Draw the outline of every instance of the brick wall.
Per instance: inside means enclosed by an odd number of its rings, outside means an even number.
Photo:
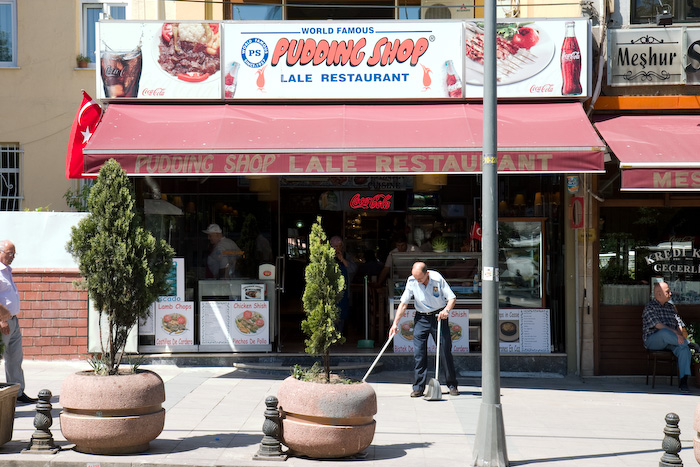
[[[19,315],[19,321],[23,337],[24,358],[39,360],[64,360],[83,359],[87,355],[88,335],[88,300],[86,291],[77,289],[72,283],[81,277],[77,270],[29,269],[13,269],[13,277],[20,294],[21,311]]]

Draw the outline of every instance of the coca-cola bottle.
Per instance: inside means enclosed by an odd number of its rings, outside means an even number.
[[[566,31],[564,41],[562,45],[560,63],[561,63],[562,81],[563,81],[561,95],[577,95],[582,93],[582,87],[580,82],[581,64],[581,55],[579,46],[575,34],[575,22],[570,21],[566,23]]]
[[[458,98],[462,98],[462,81],[454,67],[453,61],[448,59],[445,63],[446,69],[446,83],[447,93],[449,97]]]
[[[228,71],[225,77],[225,98],[232,98],[234,97],[237,85],[237,76],[240,66],[239,62],[233,62]]]

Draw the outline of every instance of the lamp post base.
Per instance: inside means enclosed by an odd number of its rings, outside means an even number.
[[[473,461],[472,465],[476,467],[508,467],[509,463],[507,455],[504,424],[503,420],[501,404],[490,404],[482,402],[480,410],[473,452]]]

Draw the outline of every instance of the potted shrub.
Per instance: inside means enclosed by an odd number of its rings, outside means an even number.
[[[76,58],[76,60],[78,68],[87,68],[89,63],[90,63],[90,59],[86,56],[82,54],[78,54]]]
[[[330,373],[330,345],[343,342],[344,338],[335,327],[339,314],[338,303],[346,286],[343,276],[335,260],[335,252],[328,242],[319,217],[313,226],[309,240],[310,260],[305,272],[306,285],[303,296],[303,302],[306,318],[302,323],[302,329],[307,337],[305,341],[307,353],[322,357],[323,367],[321,371],[303,371],[296,366],[293,375],[284,380],[278,391],[278,397],[282,420],[281,440],[294,454],[317,458],[338,458],[356,454],[367,448],[373,439],[376,423],[373,418],[377,410],[376,394],[369,384],[362,382],[351,382]]]
[[[5,383],[0,383],[0,446],[1,446],[10,441],[12,437],[15,414],[17,396],[19,389],[19,384]],[[2,358],[4,350],[4,344],[2,340],[0,340],[0,358]]]
[[[92,360],[93,370],[75,373],[64,380],[59,400],[64,410],[60,413],[61,430],[65,438],[76,445],[75,449],[83,452],[105,454],[139,452],[148,449],[148,443],[157,437],[163,429],[165,412],[161,405],[165,398],[163,381],[156,373],[134,367],[126,369],[120,367],[123,357],[128,335],[140,318],[146,317],[150,305],[168,289],[167,275],[172,265],[173,249],[163,240],[158,240],[142,227],[142,223],[134,208],[134,193],[126,174],[119,164],[113,158],[103,166],[88,197],[87,204],[89,215],[73,228],[67,249],[77,261],[85,286],[99,313],[99,323],[105,330],[100,337],[103,352]]]

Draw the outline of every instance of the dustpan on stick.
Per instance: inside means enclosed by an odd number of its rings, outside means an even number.
[[[427,385],[427,391],[424,397],[425,400],[434,401],[442,399],[442,393],[441,386],[439,382],[439,370],[440,352],[441,330],[441,320],[437,319],[437,340],[436,359],[436,363],[435,378],[430,379]]]

